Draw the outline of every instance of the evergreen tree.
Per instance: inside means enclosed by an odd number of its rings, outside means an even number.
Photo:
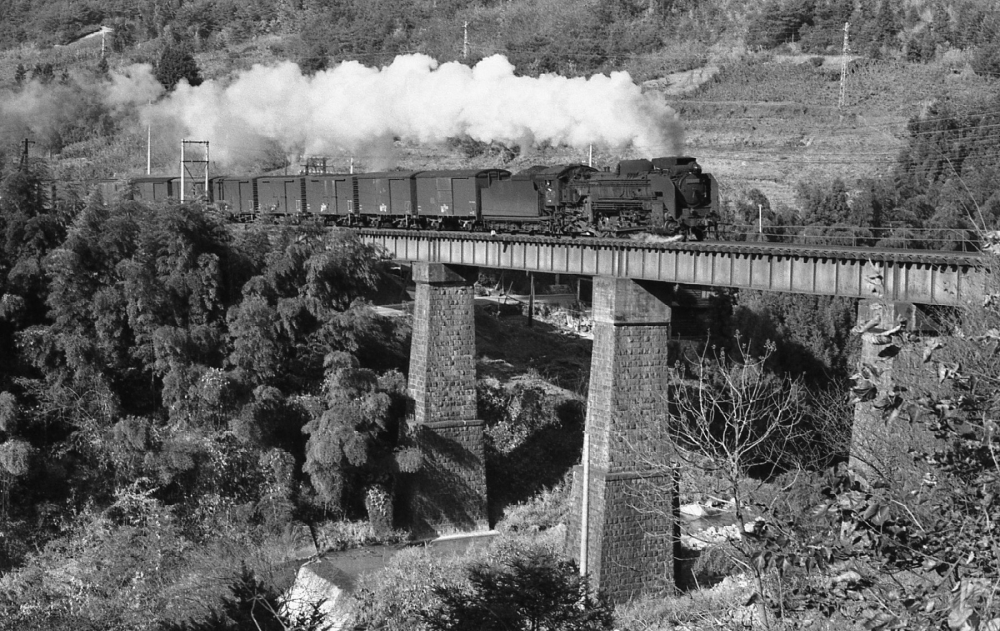
[[[317,42],[308,45],[301,56],[298,63],[303,74],[312,75],[327,69],[328,65],[328,53],[326,44]]]
[[[324,385],[324,410],[302,429],[308,436],[305,470],[323,501],[335,504],[357,504],[357,494],[364,489],[367,495],[388,493],[392,489],[395,476],[400,473],[410,473],[417,470],[421,458],[415,449],[402,448],[399,444],[401,420],[405,411],[405,380],[401,374],[392,372],[379,376],[370,370],[362,369],[355,358],[345,353],[333,353],[327,360],[327,373]],[[391,528],[391,510],[386,514],[372,514],[372,507],[368,506],[370,519],[375,527]]]
[[[118,18],[112,22],[113,31],[110,40],[110,47],[113,52],[122,53],[127,49],[136,43],[136,29],[134,23]]]
[[[829,185],[802,183],[799,187],[797,193],[800,199],[803,213],[803,224],[809,226],[819,225],[826,226],[850,222],[851,212],[848,202],[847,188],[843,180],[837,178]]]
[[[747,45],[753,48],[772,48],[785,43],[798,41],[801,29],[805,26],[813,24],[815,7],[812,0],[795,0],[791,2],[781,2],[777,0],[769,0],[761,8],[759,13],[751,19],[748,25]]]
[[[14,80],[16,86],[21,88],[26,78],[27,74],[27,70],[23,63],[19,63],[15,69]]]
[[[875,35],[872,42],[873,46],[883,47],[889,45],[900,31],[901,27],[900,23],[892,2],[889,0],[881,0],[878,11],[875,17],[874,31]]]
[[[160,83],[168,90],[172,90],[182,79],[192,86],[196,86],[202,84],[202,79],[198,65],[188,50],[180,45],[168,45],[163,51],[156,67],[155,76]]]
[[[273,385],[286,392],[307,391],[315,387],[323,372],[324,357],[331,351],[356,351],[360,341],[379,327],[368,309],[354,300],[362,297],[374,287],[377,276],[371,249],[352,236],[334,232],[303,240],[290,233],[277,238],[289,238],[268,255],[265,269],[243,287],[243,302],[229,310],[228,320],[233,349],[228,360],[250,386]]]
[[[43,84],[51,83],[55,77],[54,71],[54,67],[52,63],[39,63],[34,66],[32,73],[32,79]]]

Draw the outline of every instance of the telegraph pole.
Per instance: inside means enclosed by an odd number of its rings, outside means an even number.
[[[151,175],[151,121],[147,125],[147,146],[146,175]],[[151,107],[151,98],[148,102],[148,107]]]
[[[839,108],[843,110],[846,100],[846,82],[848,65],[849,43],[849,22],[845,22],[844,29],[844,38],[842,56],[842,66],[840,86]]]
[[[468,21],[465,21],[463,27],[463,60],[467,59],[468,55]]]

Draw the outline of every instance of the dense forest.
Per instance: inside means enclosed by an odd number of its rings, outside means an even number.
[[[504,1],[410,0],[400,3],[317,0],[297,0],[273,3],[256,0],[142,0],[138,3],[7,0],[0,5],[0,15],[6,27],[0,35],[0,49],[31,43],[44,46],[65,45],[104,26],[115,29],[110,44],[118,51],[162,37],[188,41],[198,49],[231,47],[261,35],[299,34],[296,50],[290,50],[308,70],[316,70],[346,58],[378,64],[399,53],[424,52],[442,61],[457,59],[474,60],[495,52],[507,55],[524,72],[590,73],[619,67],[632,61],[661,65],[666,56],[652,54],[673,46],[689,49],[688,67],[700,65],[711,46],[740,36],[751,49],[769,49],[793,43],[806,53],[840,52],[845,22],[852,24],[852,50],[870,57],[901,55],[912,61],[929,61],[947,49],[974,50],[977,71],[998,73],[998,10],[993,3],[977,0],[922,0],[903,4],[873,0],[758,0],[754,2],[670,0],[589,0],[572,4],[541,0]]]

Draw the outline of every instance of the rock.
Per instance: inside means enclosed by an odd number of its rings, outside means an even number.
[[[344,628],[347,622],[347,614],[338,606],[343,593],[351,590],[351,581],[349,577],[327,560],[319,560],[300,567],[293,585],[284,596],[282,607],[284,613],[292,619],[308,619],[318,602],[318,611],[325,617],[323,622],[316,631],[339,631]]]
[[[706,516],[707,513],[704,507],[698,504],[688,504],[680,506],[679,510],[682,516],[692,519],[700,518]]]
[[[852,570],[843,572],[832,579],[832,584],[837,585],[843,584],[849,586],[856,584],[862,580],[862,576],[857,572]]]

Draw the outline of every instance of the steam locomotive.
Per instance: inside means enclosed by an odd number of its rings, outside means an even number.
[[[718,190],[716,182],[691,156],[620,161],[615,170],[600,170],[580,164],[532,167],[517,173],[501,169],[411,171],[347,174],[262,175],[254,177],[226,176],[205,180],[184,180],[184,200],[204,199],[236,221],[291,219],[312,219],[339,226],[478,231],[556,235],[613,237],[642,232],[701,240],[718,218]],[[150,203],[180,198],[181,179],[176,177],[140,177],[130,181],[129,197]]]

